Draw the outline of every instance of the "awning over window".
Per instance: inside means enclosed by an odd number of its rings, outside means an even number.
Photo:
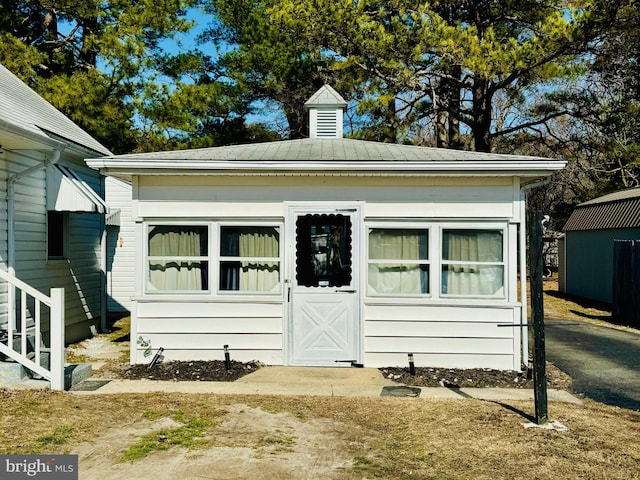
[[[47,183],[47,210],[63,212],[82,212],[107,213],[109,210],[103,199],[72,169],[63,165],[55,164],[47,169],[46,181]]]
[[[106,214],[105,219],[105,224],[108,226],[120,226],[120,218],[121,210],[119,209],[110,209],[109,213]]]

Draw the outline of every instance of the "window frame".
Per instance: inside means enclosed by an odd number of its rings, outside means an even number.
[[[146,219],[142,224],[143,239],[142,272],[142,297],[150,296],[157,297],[163,296],[167,298],[185,296],[194,298],[199,297],[211,299],[233,298],[237,299],[241,297],[243,301],[251,297],[264,299],[282,297],[284,289],[284,282],[283,267],[285,263],[283,256],[284,252],[284,242],[283,237],[284,227],[282,221],[257,221],[253,220],[237,221],[196,219],[190,220],[181,219],[177,220],[163,220]],[[277,289],[270,292],[222,290],[220,286],[220,263],[226,258],[237,262],[237,257],[224,257],[220,255],[221,227],[274,227],[279,233],[278,257],[269,260],[279,263],[279,280]],[[169,257],[173,260],[181,260],[207,262],[208,290],[151,290],[148,284],[150,260],[170,259],[165,256],[149,256],[149,232],[151,228],[157,226],[207,227],[208,237],[207,248],[208,256],[189,256]],[[252,259],[263,260],[267,257],[241,257]]]
[[[365,246],[365,263],[364,267],[365,271],[364,293],[365,297],[373,299],[429,299],[434,298],[433,291],[434,286],[433,277],[433,224],[425,222],[407,222],[403,223],[395,222],[368,222],[364,224],[365,236],[364,242]],[[424,293],[389,293],[389,294],[374,292],[370,292],[369,285],[369,264],[402,265],[410,264],[421,265],[427,265],[428,292]],[[413,260],[395,259],[391,260],[385,259],[373,259],[370,257],[369,238],[371,231],[376,230],[413,230],[426,232],[427,236],[427,258]]]
[[[68,258],[69,246],[69,216],[67,212],[63,212],[52,210],[47,210],[47,221],[46,226],[47,230],[46,245],[46,255],[48,261],[66,260]],[[59,234],[61,237],[61,241],[62,251],[61,255],[52,255],[50,250],[52,241],[50,241],[52,233],[51,229],[52,227],[52,214],[60,217],[60,222],[56,222],[55,226],[62,230]]]
[[[489,222],[457,223],[440,223],[438,230],[438,268],[437,272],[438,280],[438,297],[444,300],[464,299],[483,300],[508,300],[508,244],[509,240],[508,224],[504,223]],[[450,230],[467,231],[474,231],[497,232],[501,233],[502,241],[501,249],[502,255],[502,260],[498,262],[464,261],[450,261],[443,258],[444,251],[443,244],[445,236],[445,231],[452,231]],[[485,266],[497,266],[502,268],[502,292],[498,294],[487,295],[483,294],[457,294],[443,293],[443,268],[447,265],[451,265],[459,264]]]
[[[159,222],[149,221],[144,223],[144,238],[143,291],[145,295],[206,295],[210,294],[212,290],[211,285],[212,264],[211,259],[212,238],[211,226],[209,222],[195,221],[191,222],[183,221],[163,221]],[[184,255],[178,256],[151,256],[149,250],[149,236],[151,228],[160,226],[193,227],[207,227],[207,255],[189,256]],[[169,260],[200,262],[207,262],[208,288],[199,290],[153,290],[149,288],[150,261],[167,261]]]
[[[514,267],[510,265],[509,248],[509,222],[494,219],[485,221],[474,219],[466,221],[456,219],[452,221],[441,219],[437,220],[419,219],[404,221],[379,219],[364,222],[363,229],[364,237],[363,241],[364,257],[362,272],[364,276],[363,297],[368,304],[405,304],[418,305],[428,302],[432,304],[450,304],[454,305],[471,304],[484,305],[488,303],[508,302],[512,285],[509,285],[509,268]],[[369,274],[368,267],[369,263],[380,263],[369,258],[369,232],[375,228],[384,229],[423,229],[428,231],[429,249],[429,294],[410,295],[394,294],[371,294],[368,290]],[[502,268],[502,292],[498,295],[462,294],[442,294],[443,285],[442,268],[447,262],[443,260],[443,252],[442,245],[444,232],[448,230],[465,230],[498,231],[502,234],[502,262],[497,262]],[[471,262],[461,262],[467,264]]]
[[[249,221],[226,221],[222,220],[213,222],[215,233],[213,243],[215,248],[212,252],[212,262],[216,263],[213,268],[213,272],[215,276],[215,292],[217,296],[223,296],[227,295],[234,296],[282,296],[283,288],[283,267],[284,263],[283,254],[283,226],[281,222]],[[248,228],[255,227],[262,228],[267,227],[274,228],[279,233],[278,242],[278,257],[241,257],[223,256],[220,251],[222,244],[222,229],[225,227]],[[240,262],[247,261],[271,263],[279,263],[279,278],[277,290],[265,291],[257,291],[225,290],[221,288],[220,276],[222,262]]]

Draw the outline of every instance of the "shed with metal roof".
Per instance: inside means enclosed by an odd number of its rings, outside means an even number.
[[[564,227],[564,240],[561,250],[563,268],[559,271],[559,284],[562,291],[569,294],[609,303],[613,302],[613,272],[614,240],[640,240],[640,188],[631,188],[605,195],[578,205],[572,213]]]

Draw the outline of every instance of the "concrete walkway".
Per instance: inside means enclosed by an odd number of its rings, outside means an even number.
[[[193,393],[255,395],[318,396],[353,397],[370,397],[391,396],[398,397],[419,396],[419,398],[442,398],[457,399],[474,398],[494,401],[511,400],[533,400],[533,391],[527,389],[505,388],[463,388],[459,389],[440,387],[407,387],[384,378],[377,368],[331,368],[266,366],[233,382],[185,382],[142,380],[112,380],[94,390],[78,390],[70,393],[82,395],[164,392],[169,393]],[[565,391],[559,390],[548,390],[548,401],[579,403],[582,401]],[[88,381],[88,386],[101,380],[92,377]]]

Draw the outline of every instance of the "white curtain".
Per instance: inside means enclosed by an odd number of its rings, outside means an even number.
[[[203,286],[203,274],[206,274],[206,267],[207,263],[195,260],[170,260],[166,257],[196,257],[202,255],[201,242],[207,240],[201,236],[200,228],[172,226],[157,226],[151,228],[149,232],[149,257],[165,257],[163,260],[149,260],[149,289],[185,291],[201,290]]]
[[[247,257],[279,258],[279,241],[277,229],[270,227],[264,228],[244,228],[239,231],[239,257]],[[239,286],[240,291],[257,291],[262,292],[276,290],[279,286],[280,279],[279,262],[249,262],[243,261],[240,271]]]
[[[502,291],[503,285],[504,269],[503,265],[490,265],[482,264],[478,262],[493,263],[502,263],[502,234],[497,231],[477,231],[445,232],[443,240],[443,261],[470,262],[468,263],[451,263],[443,266],[443,293],[447,294],[470,295],[497,295]]]
[[[369,260],[381,260],[381,262],[369,262],[368,277],[369,293],[390,294],[421,294],[428,293],[428,266],[424,263],[420,264],[419,260],[427,260],[427,251],[426,232],[411,230],[372,229],[369,235]],[[407,263],[384,263],[386,261],[406,259]]]

